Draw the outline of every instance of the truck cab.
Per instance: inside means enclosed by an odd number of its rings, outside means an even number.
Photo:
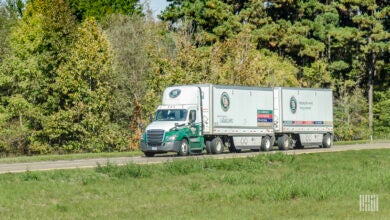
[[[199,87],[193,86],[179,86],[177,87],[170,87],[165,90],[163,96],[162,105],[158,106],[155,116],[150,124],[146,128],[141,138],[141,149],[147,157],[151,157],[158,153],[176,152],[179,155],[184,156],[193,153],[202,153],[204,146],[204,141],[202,132],[201,91]]]

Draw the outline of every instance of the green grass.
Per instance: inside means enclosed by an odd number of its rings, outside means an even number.
[[[164,164],[146,165],[129,164],[121,167],[111,164],[100,165],[96,169],[78,170],[62,170],[46,172],[27,172],[19,174],[5,174],[0,176],[0,214],[2,219],[268,219],[386,219],[390,214],[390,149],[298,155],[272,154],[261,154],[255,157],[218,160],[212,159],[200,159],[178,160]],[[361,194],[379,194],[379,212],[359,212],[359,198]]]
[[[389,143],[390,141],[389,139],[377,139],[371,140],[373,141],[366,139],[368,140],[362,140],[346,141],[335,141],[334,144],[335,146],[340,145],[346,145],[361,144],[378,143]]]
[[[47,161],[68,160],[86,159],[97,158],[123,157],[134,156],[139,156],[144,154],[138,150],[134,150],[136,151],[117,152],[103,153],[82,153],[64,154],[60,154],[38,155],[28,156],[6,157],[0,157],[0,163],[13,163],[32,162]]]

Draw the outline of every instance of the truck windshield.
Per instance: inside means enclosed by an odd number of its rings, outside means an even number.
[[[156,114],[156,121],[185,121],[187,116],[187,110],[183,109],[171,109],[167,110],[165,109],[161,109],[163,110],[158,110]]]

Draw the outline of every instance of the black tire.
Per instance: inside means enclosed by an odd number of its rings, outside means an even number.
[[[224,147],[223,142],[221,139],[222,138],[217,137],[215,138],[211,141],[211,152],[214,154],[219,154],[223,152],[224,151]]]
[[[332,142],[331,135],[328,133],[323,136],[322,147],[325,148],[330,148],[332,144]]]
[[[279,150],[288,150],[290,146],[290,141],[288,135],[282,135],[284,136],[280,136],[278,139],[278,146]]]
[[[145,156],[148,157],[154,157],[155,153],[153,152],[144,152]]]
[[[181,142],[181,143],[178,150],[178,155],[181,156],[187,156],[189,154],[189,150],[188,141],[185,139],[184,138]]]
[[[270,151],[272,147],[271,138],[268,136],[266,136],[262,138],[261,145],[261,150],[264,151]]]
[[[205,145],[205,149],[207,153],[207,154],[211,154],[211,141],[206,141]]]

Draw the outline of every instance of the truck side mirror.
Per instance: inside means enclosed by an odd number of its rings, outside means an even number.
[[[149,116],[149,121],[152,122],[153,120],[153,115],[151,113]]]
[[[190,110],[189,122],[192,123],[196,121],[196,111],[192,110],[191,112]]]

